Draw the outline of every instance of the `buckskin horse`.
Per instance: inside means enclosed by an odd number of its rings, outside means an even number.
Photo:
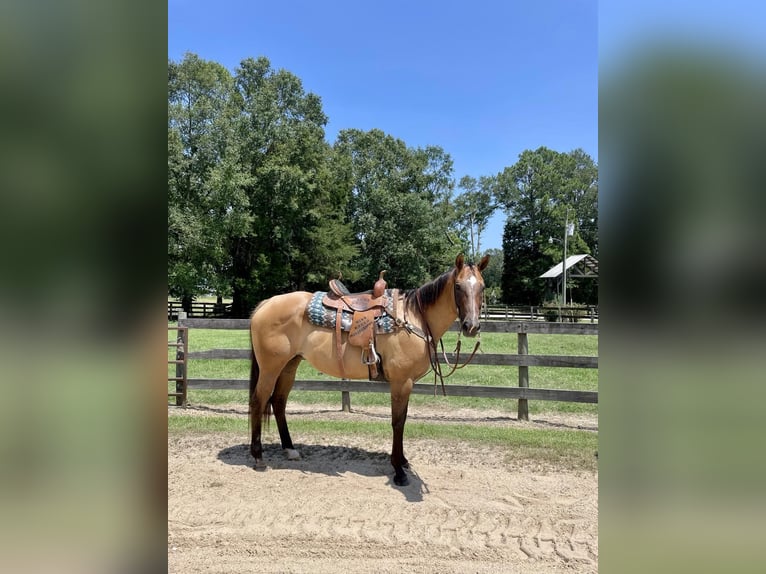
[[[480,314],[484,281],[481,273],[490,261],[485,255],[478,264],[466,263],[462,254],[456,257],[455,267],[421,287],[409,291],[387,290],[382,297],[375,298],[372,293],[343,298],[343,293],[332,295],[299,291],[275,296],[260,303],[253,312],[250,322],[252,357],[250,381],[250,401],[251,451],[257,469],[265,469],[261,439],[261,423],[273,410],[282,446],[288,459],[297,461],[301,456],[295,449],[289,433],[285,414],[287,398],[293,386],[298,366],[303,359],[323,373],[339,378],[358,379],[376,378],[390,383],[393,440],[391,463],[394,469],[394,484],[405,487],[409,482],[405,469],[410,466],[403,452],[403,433],[413,384],[433,368],[437,370],[436,343],[458,317],[462,334],[473,338],[480,332]],[[388,319],[387,329],[376,323],[374,338],[359,347],[348,339],[355,334],[344,332],[339,324],[344,321],[341,309],[349,314],[358,308],[367,313],[369,319],[352,322],[368,324],[371,310],[376,319]],[[309,319],[318,312],[331,322],[319,325]],[[345,299],[350,307],[339,304],[339,298]],[[330,298],[335,307],[324,307]]]

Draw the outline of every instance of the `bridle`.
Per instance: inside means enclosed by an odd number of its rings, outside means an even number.
[[[472,361],[479,347],[481,342],[479,333],[474,349],[471,354],[463,365],[459,364],[460,358],[462,327],[459,331],[455,349],[452,353],[456,356],[454,364],[450,364],[445,351],[442,338],[439,339],[439,345],[446,364],[452,369],[445,375],[442,371],[441,364],[438,359],[438,352],[436,342],[432,336],[430,327],[421,302],[419,288],[415,294],[417,309],[422,319],[425,329],[423,335],[417,334],[426,341],[429,355],[429,361],[434,374],[434,396],[436,396],[437,380],[441,380],[442,394],[446,397],[446,389],[444,383],[444,379],[449,377],[454,374],[456,370],[463,368]],[[456,276],[453,287],[453,295],[457,308],[458,319],[462,319],[460,313],[461,309],[458,303],[458,284]]]

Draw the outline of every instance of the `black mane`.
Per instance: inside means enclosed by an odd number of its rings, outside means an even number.
[[[405,299],[405,305],[417,307],[417,302],[418,298],[423,310],[430,308],[438,299],[442,293],[452,274],[453,274],[453,269],[444,273],[435,279],[415,289],[406,291],[404,295]]]

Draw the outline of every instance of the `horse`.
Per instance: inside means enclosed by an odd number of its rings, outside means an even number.
[[[300,453],[294,448],[285,416],[287,398],[293,386],[298,366],[303,359],[323,373],[338,378],[365,379],[369,377],[368,365],[362,361],[362,348],[346,344],[349,335],[341,333],[342,345],[336,345],[337,332],[331,328],[318,326],[308,321],[307,308],[313,295],[303,290],[274,296],[261,302],[252,313],[250,321],[251,361],[249,408],[251,435],[250,451],[255,460],[255,469],[264,469],[261,429],[262,422],[272,412],[277,424],[281,445],[288,460],[300,460]],[[393,442],[390,460],[394,470],[393,483],[398,486],[410,484],[405,469],[410,466],[403,452],[403,435],[411,392],[416,381],[438,366],[436,343],[458,317],[462,334],[467,337],[476,337],[480,331],[480,314],[484,284],[482,273],[489,261],[489,255],[484,256],[478,264],[466,262],[461,254],[456,258],[454,267],[433,280],[415,289],[397,292],[399,309],[403,309],[405,318],[392,333],[376,335],[376,344],[382,378],[390,384]],[[337,354],[337,348],[342,348],[342,365]]]

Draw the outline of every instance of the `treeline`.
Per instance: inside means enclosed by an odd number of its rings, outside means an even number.
[[[233,314],[246,317],[259,301],[274,294],[297,289],[324,289],[329,278],[341,275],[351,289],[369,289],[381,269],[387,269],[389,285],[412,289],[446,270],[460,251],[476,258],[481,254],[481,236],[492,213],[502,207],[509,215],[502,258],[496,252],[485,277],[493,297],[511,303],[540,303],[545,294],[545,284],[536,292],[534,281],[516,297],[517,271],[529,272],[536,266],[513,258],[534,253],[543,272],[561,258],[561,249],[537,239],[550,228],[551,236],[562,236],[565,203],[579,215],[571,253],[596,252],[595,213],[596,167],[582,151],[563,154],[542,148],[521,154],[519,163],[494,176],[464,177],[456,184],[450,155],[437,145],[415,148],[380,130],[343,129],[332,145],[325,140],[326,116],[319,96],[305,91],[299,78],[287,71],[273,69],[266,58],[244,59],[233,73],[221,65],[188,53],[180,62],[168,61],[168,293],[189,304],[198,294],[211,293],[233,297]],[[573,169],[578,173],[593,169],[591,188],[576,189],[569,184],[572,174],[556,171]],[[518,241],[539,245],[539,249],[515,248]],[[586,219],[594,232],[580,232]]]

